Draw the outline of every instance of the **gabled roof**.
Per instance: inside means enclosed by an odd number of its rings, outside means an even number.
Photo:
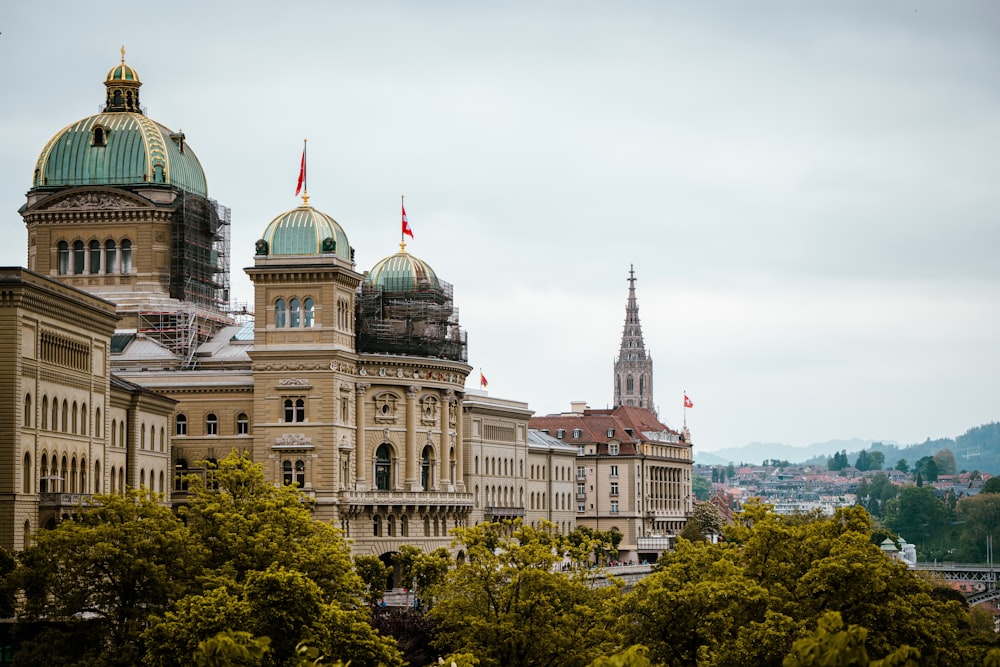
[[[547,430],[550,436],[555,436],[560,429],[564,431],[563,442],[573,445],[593,443],[606,446],[610,442],[617,442],[621,444],[621,454],[636,454],[638,443],[661,440],[663,433],[679,438],[680,434],[660,422],[653,413],[645,409],[632,406],[621,406],[617,408],[597,410],[586,409],[582,412],[573,412],[532,417],[529,421],[529,429]],[[577,429],[581,436],[573,437]],[[599,447],[599,453],[604,453],[604,447]]]

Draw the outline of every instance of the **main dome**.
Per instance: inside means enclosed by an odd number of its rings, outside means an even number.
[[[108,72],[105,82],[107,93],[104,111],[67,125],[48,141],[37,160],[32,181],[32,188],[76,187],[90,185],[113,186],[146,185],[162,185],[173,186],[190,193],[207,197],[207,186],[204,172],[195,154],[186,143],[184,133],[176,133],[145,116],[139,106],[139,88],[142,84],[136,71],[124,63],[124,55],[122,61]]]
[[[432,267],[422,260],[402,250],[377,262],[364,279],[367,286],[382,292],[418,292],[431,290],[436,291],[441,291],[441,283]]]
[[[352,262],[351,250],[347,236],[342,227],[330,216],[308,205],[303,205],[279,215],[270,222],[263,233],[262,240],[267,243],[267,255],[310,255],[333,254],[347,262]]]

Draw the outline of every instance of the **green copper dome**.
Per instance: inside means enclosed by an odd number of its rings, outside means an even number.
[[[402,251],[383,259],[374,266],[365,278],[366,285],[379,291],[398,292],[418,292],[432,290],[441,291],[441,284],[436,274],[431,266],[425,262],[404,251]]]
[[[43,149],[37,161],[32,187],[49,187],[95,185],[134,185],[157,184],[170,185],[207,198],[207,186],[205,176],[197,157],[184,140],[184,136],[173,132],[139,113],[129,112],[110,112],[87,117],[68,126],[56,134]]]
[[[139,104],[139,89],[142,84],[136,71],[125,63],[123,51],[122,62],[109,71],[104,83],[107,89],[104,112],[82,119],[63,128],[44,147],[36,163],[32,184],[34,188],[96,185],[119,186],[156,184],[172,186],[207,198],[207,184],[200,162],[185,141],[184,133],[176,133],[145,116]]]
[[[276,216],[268,225],[263,234],[262,240],[267,243],[262,253],[259,241],[258,254],[281,255],[310,255],[333,254],[348,263],[353,262],[351,249],[346,234],[340,225],[330,216],[306,204]]]

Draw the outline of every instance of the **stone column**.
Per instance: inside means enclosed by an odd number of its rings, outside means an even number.
[[[356,397],[356,437],[355,449],[356,467],[356,489],[360,491],[366,491],[370,488],[367,479],[367,467],[370,461],[366,453],[365,414],[365,401],[366,393],[371,384],[357,383],[355,387]]]
[[[450,430],[448,416],[454,401],[453,392],[450,391],[441,405],[441,412],[439,420],[440,429],[439,436],[439,446],[441,466],[439,481],[439,486],[441,490],[447,492],[454,491],[454,488],[451,477],[451,458],[450,454],[451,444],[449,436]]]
[[[461,492],[466,492],[465,481],[464,450],[464,439],[463,416],[462,395],[458,393],[454,406],[455,414],[456,418],[455,423],[455,437],[456,467],[457,469],[454,482],[456,491]]]
[[[416,429],[417,417],[417,398],[420,388],[416,386],[411,386],[406,389],[406,425],[405,448],[405,477],[404,481],[405,489],[409,491],[418,491],[422,490],[420,482],[420,471],[417,459]]]

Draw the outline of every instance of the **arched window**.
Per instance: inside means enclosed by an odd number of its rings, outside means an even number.
[[[40,493],[44,493],[48,492],[49,483],[48,485],[50,475],[48,469],[48,459],[47,455],[43,453],[41,457],[39,485],[39,489]]]
[[[89,273],[95,275],[100,273],[102,264],[101,259],[101,245],[99,241],[95,240],[91,240],[88,245],[89,247]]]
[[[104,269],[105,273],[110,274],[117,272],[117,246],[115,240],[109,238],[105,243],[105,258]]]
[[[282,299],[278,299],[275,303],[275,328],[284,328],[286,325],[286,302]]]
[[[159,451],[164,453],[165,449],[165,429],[161,425],[159,435]]]
[[[300,301],[296,298],[292,298],[289,303],[289,327],[296,328],[300,326]]]
[[[105,130],[102,126],[97,126],[93,128],[93,136],[92,145],[96,147],[104,147],[106,144],[106,139]]]
[[[70,257],[69,244],[64,240],[57,243],[57,272],[61,275],[65,275],[69,273]]]
[[[187,420],[185,414],[178,414],[175,419],[175,435],[182,436],[187,435]]]
[[[142,423],[139,428],[140,442],[140,449],[146,449],[146,438],[145,425],[146,424]]]
[[[41,428],[46,429],[48,428],[48,399],[47,395],[43,395],[43,400],[41,408]]]
[[[52,404],[51,420],[52,422],[51,427],[53,431],[59,431],[59,421],[58,417],[59,407],[59,403],[58,399],[54,396]]]
[[[295,480],[299,487],[299,488],[303,488],[305,485],[305,462],[302,460],[296,460],[295,465]]]
[[[373,536],[377,537],[381,536],[381,517],[377,514],[373,516]]]
[[[214,413],[210,413],[206,416],[205,427],[205,431],[206,435],[218,435],[218,421],[217,417]]]
[[[375,473],[375,479],[376,489],[381,490],[390,490],[391,478],[391,450],[389,444],[383,443],[378,448],[376,452]]]
[[[237,417],[236,423],[238,435],[249,435],[249,421],[248,416],[244,413],[240,413]]]
[[[86,256],[85,246],[82,240],[76,240],[73,245],[73,273],[78,275],[84,273],[86,264],[85,260]]]
[[[283,480],[283,484],[288,485],[292,484],[294,480],[293,473],[293,466],[291,460],[286,459],[282,463]]]
[[[69,478],[69,489],[70,493],[76,493],[78,489],[77,484],[77,474],[78,470],[76,457],[75,456],[72,458]]]
[[[99,461],[96,461],[94,471],[94,493],[101,493],[101,466]]]
[[[22,474],[23,474],[22,487],[22,492],[27,494],[32,492],[31,477],[31,458],[30,453],[25,453],[24,456]]]
[[[304,327],[314,327],[314,300],[311,298],[306,298],[304,301],[303,315],[304,319],[303,324]]]
[[[421,485],[425,491],[429,489],[432,482],[431,477],[431,462],[432,448],[429,446],[425,446],[422,451],[421,458]]]
[[[30,393],[26,393],[24,400],[24,407],[23,422],[25,427],[32,427],[32,398]]]
[[[402,515],[400,518],[400,537],[408,537],[408,519],[406,515]]]
[[[78,433],[78,406],[75,400],[72,405],[71,416],[71,430],[70,432],[74,434]]]
[[[159,486],[158,490],[161,494],[165,492],[164,483],[164,472],[161,470],[159,473]]]
[[[424,537],[430,537],[430,519],[428,515],[424,515],[423,520]]]
[[[387,518],[386,522],[387,530],[387,536],[391,537],[395,537],[395,516],[390,514]]]
[[[645,394],[645,378],[644,376],[640,376],[639,381],[639,394],[642,398]]]
[[[634,386],[634,382],[632,376],[627,376],[626,381],[626,393],[631,394],[633,393]]]
[[[121,273],[126,274],[131,273],[132,269],[132,242],[128,239],[123,239],[121,243]]]
[[[125,420],[122,420],[119,424],[119,447],[126,447],[127,445],[125,434]],[[120,474],[122,473],[122,470],[119,470]],[[125,486],[122,486],[123,491]]]
[[[300,398],[295,400],[295,422],[305,422],[305,404],[304,399]]]
[[[87,467],[85,458],[81,458],[80,465],[79,480],[79,488],[81,493],[88,493],[87,480]]]
[[[65,398],[62,404],[62,408],[61,431],[64,433],[68,433],[69,423],[69,406],[68,402]]]
[[[144,468],[140,470],[140,473],[139,488],[146,486],[145,469],[144,471]]]
[[[64,455],[61,460],[61,468],[59,476],[59,492],[66,492],[66,480],[68,476],[68,472],[67,457]]]
[[[102,427],[103,425],[101,417],[101,410],[99,407],[95,409],[95,418],[94,433],[95,437],[101,437],[103,429]]]

